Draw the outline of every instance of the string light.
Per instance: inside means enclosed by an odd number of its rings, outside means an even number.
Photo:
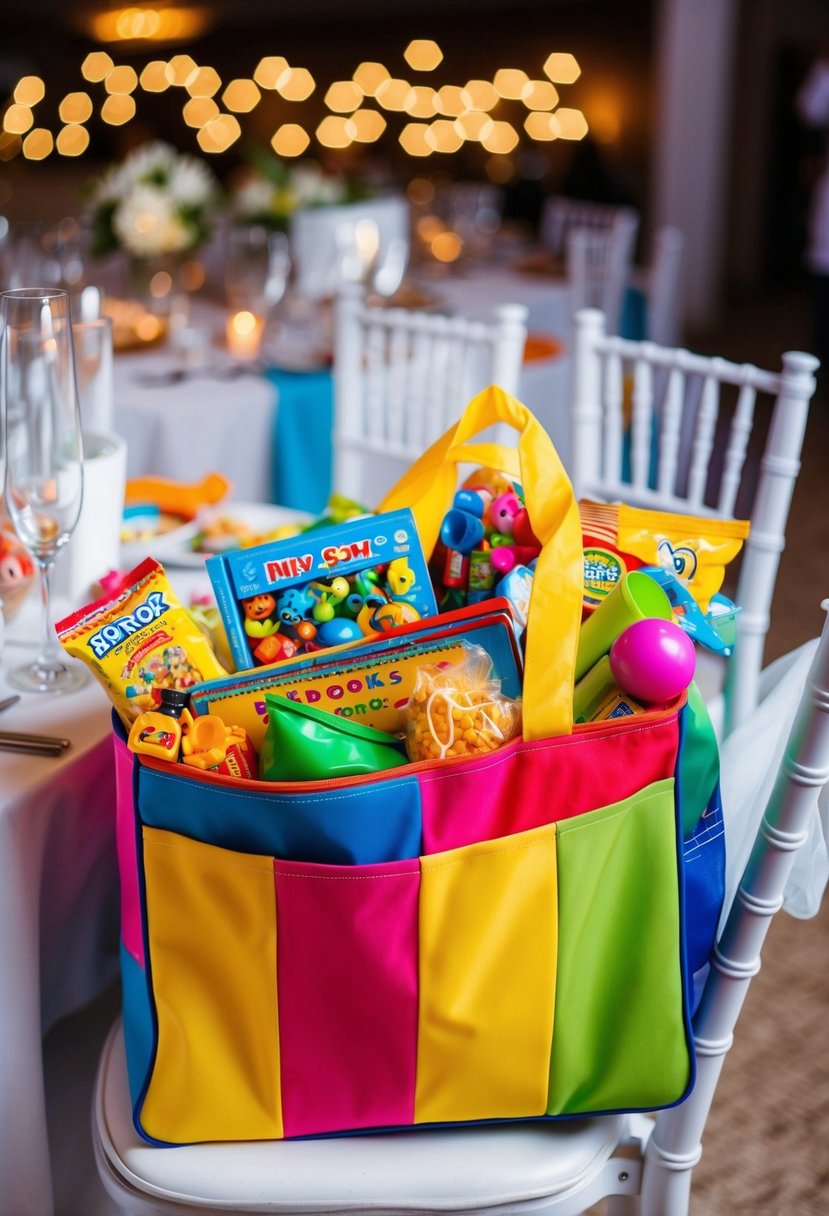
[[[458,151],[465,141],[478,141],[490,155],[486,170],[492,181],[503,172],[522,135],[531,141],[580,140],[589,132],[583,110],[560,106],[557,85],[574,83],[582,72],[573,54],[554,51],[543,62],[544,79],[532,79],[520,68],[498,68],[491,81],[478,78],[434,88],[392,76],[384,63],[361,60],[350,79],[334,80],[325,90],[324,103],[331,112],[316,126],[316,138],[324,147],[345,148],[354,142],[372,143],[387,130],[387,119],[377,110],[364,106],[365,98],[375,98],[379,108],[425,121],[405,122],[398,136],[400,146],[413,158]],[[318,86],[308,68],[291,66],[285,56],[271,55],[260,58],[250,78],[240,76],[223,87],[221,76],[213,67],[199,66],[189,53],[150,61],[138,72],[127,64],[116,65],[106,51],[92,51],[83,58],[80,72],[86,81],[103,84],[106,95],[99,112],[105,123],[122,126],[136,116],[135,89],[158,94],[172,86],[185,89],[190,96],[181,109],[185,124],[195,130],[200,149],[213,155],[225,151],[243,134],[235,114],[250,114],[262,99],[261,90],[277,91],[286,102],[305,102]],[[93,115],[93,100],[84,90],[66,94],[57,107],[62,126],[55,135],[43,127],[34,128],[33,108],[45,97],[46,85],[38,75],[27,75],[18,80],[0,126],[0,161],[9,159],[21,151],[29,159],[43,159],[55,149],[61,156],[76,157],[87,151],[91,137],[83,125]],[[137,40],[160,37],[159,9],[127,8],[110,12],[109,18],[119,26],[116,37]],[[283,123],[269,140],[278,156],[301,156],[312,142],[309,132],[297,123]],[[413,39],[402,54],[413,72],[431,72],[443,62],[443,50],[432,39]],[[528,112],[523,119],[510,107],[518,125],[489,113],[503,102],[520,102]],[[596,106],[596,135],[606,140],[618,133],[619,123],[603,122]],[[222,90],[223,113],[213,98]]]

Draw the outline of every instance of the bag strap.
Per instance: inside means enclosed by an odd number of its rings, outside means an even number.
[[[523,708],[523,738],[535,739],[571,733],[573,717],[572,702],[576,653],[582,609],[583,579],[582,529],[572,486],[549,436],[528,408],[498,387],[490,386],[471,400],[460,419],[415,462],[376,508],[381,511],[411,507],[425,552],[430,556],[438,539],[441,523],[457,488],[457,464],[472,463],[495,467],[520,480],[533,529],[542,546],[535,573],[528,617]],[[518,433],[517,451],[492,443],[469,443],[480,431],[499,422],[511,425]]]

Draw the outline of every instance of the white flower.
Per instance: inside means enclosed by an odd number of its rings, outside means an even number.
[[[269,181],[261,177],[256,177],[248,180],[238,188],[234,199],[237,212],[244,216],[256,216],[270,213],[273,205],[274,188]]]
[[[181,155],[173,164],[169,176],[169,188],[174,199],[180,204],[190,206],[201,206],[206,204],[214,193],[214,184],[212,175],[206,166],[196,158]]]
[[[176,212],[174,202],[167,193],[149,186],[135,185],[127,197],[120,202],[113,216],[113,227],[120,243],[131,253],[143,257],[180,251],[188,247],[194,234],[182,222]]]

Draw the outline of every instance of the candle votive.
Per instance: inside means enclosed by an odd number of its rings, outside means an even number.
[[[226,341],[228,349],[235,357],[242,359],[249,359],[256,358],[260,354],[264,324],[264,318],[246,310],[233,313],[228,319],[226,329]]]

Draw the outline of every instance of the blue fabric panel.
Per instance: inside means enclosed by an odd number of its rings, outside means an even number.
[[[129,1087],[134,1110],[143,1097],[145,1083],[149,1075],[154,1051],[154,1024],[145,971],[130,952],[121,945],[120,954],[122,997],[122,1012]]]
[[[323,513],[331,494],[332,474],[333,380],[330,369],[302,372],[271,368],[266,374],[275,385],[279,394],[272,448],[272,498],[275,503],[315,514]]]
[[[138,812],[144,825],[173,831],[217,846],[245,852],[268,854],[287,860],[313,861],[327,864],[360,865],[414,858],[421,852],[421,801],[417,777],[404,777],[377,785],[281,794],[263,787],[263,793],[215,786],[188,776],[178,776],[173,765],[169,773],[142,767],[139,775]]]
[[[717,784],[707,806],[692,833],[684,840],[683,861],[685,885],[685,936],[689,971],[693,973],[705,966],[713,946],[725,892],[725,836],[719,784]]]

